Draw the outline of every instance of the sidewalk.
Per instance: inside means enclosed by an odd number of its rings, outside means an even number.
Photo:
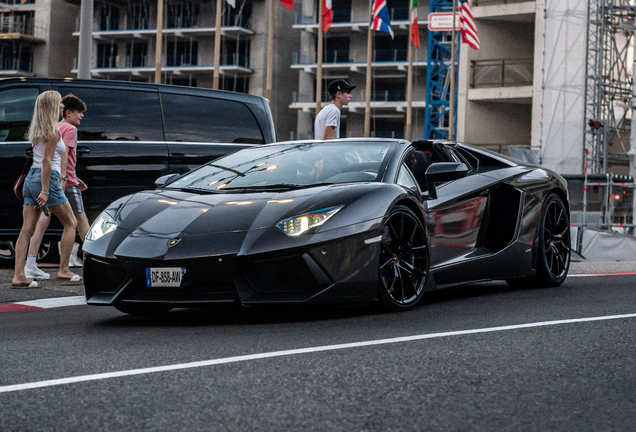
[[[0,304],[48,298],[84,295],[83,286],[83,282],[64,282],[55,280],[59,267],[55,265],[39,264],[40,269],[44,270],[51,275],[51,279],[44,281],[39,281],[42,288],[34,289],[10,289],[13,276],[13,268],[0,268]],[[75,274],[83,275],[83,268],[70,268]]]
[[[76,283],[64,282],[55,280],[58,268],[57,266],[44,264],[39,267],[51,275],[51,279],[44,281],[40,281],[42,287],[37,289],[11,289],[10,286],[13,275],[13,268],[0,268],[0,304],[58,297],[73,296],[84,295],[83,283]],[[582,274],[636,272],[636,262],[631,261],[619,262],[597,262],[573,261],[570,266],[569,275]],[[83,275],[83,268],[72,268],[72,272]]]

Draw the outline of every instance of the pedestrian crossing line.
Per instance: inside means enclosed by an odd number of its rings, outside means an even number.
[[[69,297],[62,297],[43,299],[28,301],[3,304],[0,304],[0,313],[25,311],[30,310],[34,310],[81,305],[85,305],[86,301],[84,296],[71,296]]]
[[[594,317],[538,322],[504,326],[417,335],[339,344],[260,353],[223,358],[153,367],[125,370],[114,372],[93,374],[19,384],[0,386],[0,393],[6,393],[71,384],[155,373],[191,369],[256,360],[289,356],[375,346],[465,335],[478,334],[525,329],[591,322],[636,318],[636,313],[628,314]]]

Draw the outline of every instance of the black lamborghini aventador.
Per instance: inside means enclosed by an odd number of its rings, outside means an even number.
[[[343,140],[286,142],[253,147],[215,160],[181,176],[175,174],[157,180],[157,189],[123,197],[112,203],[93,223],[84,245],[85,296],[89,305],[111,305],[126,313],[164,312],[176,307],[193,307],[229,302],[247,305],[275,303],[313,304],[379,302],[389,309],[404,310],[414,307],[428,290],[474,281],[505,280],[511,285],[558,286],[566,279],[570,261],[570,226],[566,182],[558,174],[475,147],[454,142],[377,139],[347,139]]]

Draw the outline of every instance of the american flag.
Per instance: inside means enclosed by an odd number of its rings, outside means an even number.
[[[462,42],[467,44],[476,51],[480,48],[480,43],[472,13],[468,0],[460,0],[460,26]]]
[[[390,18],[388,13],[387,2],[386,0],[373,0],[373,4],[371,22],[371,29],[378,31],[382,31],[390,34],[393,39],[394,35],[391,27]]]

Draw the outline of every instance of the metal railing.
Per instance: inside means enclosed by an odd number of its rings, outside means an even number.
[[[178,55],[172,54],[168,54],[165,56],[166,60],[165,65],[168,67],[193,66],[197,66],[198,62],[197,53],[191,54],[184,54]]]
[[[0,55],[0,71],[12,71],[29,73],[33,72],[33,56],[31,52],[30,55],[19,55],[14,56],[8,56]]]
[[[223,16],[222,26],[227,27],[237,27],[247,29],[251,29],[251,18],[244,15],[238,14],[227,14]]]
[[[472,88],[489,87],[518,86],[532,84],[533,80],[533,59],[510,59],[475,61],[471,61],[471,79],[470,84]]]
[[[373,62],[401,62],[407,60],[407,49],[401,49],[380,49],[374,50],[373,55]]]
[[[527,2],[534,2],[534,0],[473,0],[472,5],[473,6],[481,6],[494,5],[509,4]]]
[[[371,135],[372,137],[383,138],[387,138],[404,139],[405,134],[404,130],[394,130],[392,131],[371,131]]]
[[[249,56],[244,54],[232,53],[223,53],[221,57],[221,65],[228,66],[237,66],[249,68]]]
[[[26,35],[33,36],[35,33],[34,17],[26,15],[0,14],[0,33],[18,33],[22,35]]]

